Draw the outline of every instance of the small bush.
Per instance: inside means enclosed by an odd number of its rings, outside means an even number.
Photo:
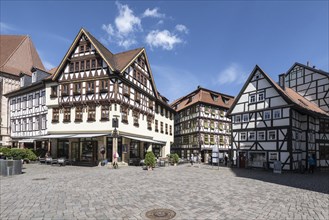
[[[2,152],[5,157],[11,157],[11,149],[10,148],[2,147],[0,148],[0,152]]]
[[[179,160],[179,157],[177,153],[173,154],[172,153],[172,158],[173,162],[177,164]]]
[[[8,148],[0,148],[0,152],[2,152],[5,157],[11,157],[16,160],[27,159],[31,161],[33,161],[37,160],[37,157],[33,151],[29,149],[25,149],[13,148],[12,149]]]
[[[154,167],[156,162],[156,159],[154,153],[151,151],[149,151],[148,153],[147,151],[144,162],[146,166],[150,167]]]

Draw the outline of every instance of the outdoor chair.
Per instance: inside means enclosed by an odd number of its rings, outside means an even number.
[[[54,157],[51,162],[51,165],[56,164],[58,164],[58,159],[54,159]]]
[[[66,162],[65,158],[60,158],[56,160],[58,161],[57,162],[59,166],[65,166],[66,165],[65,160]]]
[[[52,164],[52,159],[53,158],[49,157],[45,159],[45,164]]]
[[[39,164],[46,164],[46,158],[40,158],[39,156]]]

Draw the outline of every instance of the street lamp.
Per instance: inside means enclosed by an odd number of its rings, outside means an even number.
[[[113,151],[112,156],[112,162],[114,162],[114,153],[117,153],[118,147],[118,132],[117,128],[119,127],[118,119],[119,115],[113,115],[112,123],[112,127],[114,127],[114,129],[112,133],[113,140],[112,153]]]

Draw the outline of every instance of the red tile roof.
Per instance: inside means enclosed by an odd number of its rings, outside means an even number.
[[[42,70],[45,70],[41,60],[34,46],[32,41],[29,36],[5,35],[0,35],[0,71],[3,72],[14,75],[19,76],[20,73],[23,72],[28,75],[31,75],[31,69],[33,66]]]
[[[172,103],[171,102],[171,107],[175,109],[178,112],[194,104],[199,103],[204,103],[224,108],[229,109],[233,103],[234,99],[234,97],[232,96],[223,94],[213,91],[200,87],[198,87],[198,89],[192,92],[187,95],[176,100]],[[228,100],[225,104],[224,99]],[[217,97],[216,99],[214,98]]]

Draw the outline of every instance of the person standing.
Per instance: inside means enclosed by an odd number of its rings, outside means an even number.
[[[309,173],[313,173],[312,174],[314,173],[315,161],[314,159],[310,154],[308,159],[309,167]]]
[[[119,156],[117,152],[116,151],[113,155],[114,161],[113,162],[113,166],[115,169],[118,168],[118,158]]]
[[[228,158],[227,154],[225,152],[224,161],[225,166],[227,166]]]
[[[191,155],[191,160],[190,161],[192,166],[193,166],[194,158],[193,152]]]

